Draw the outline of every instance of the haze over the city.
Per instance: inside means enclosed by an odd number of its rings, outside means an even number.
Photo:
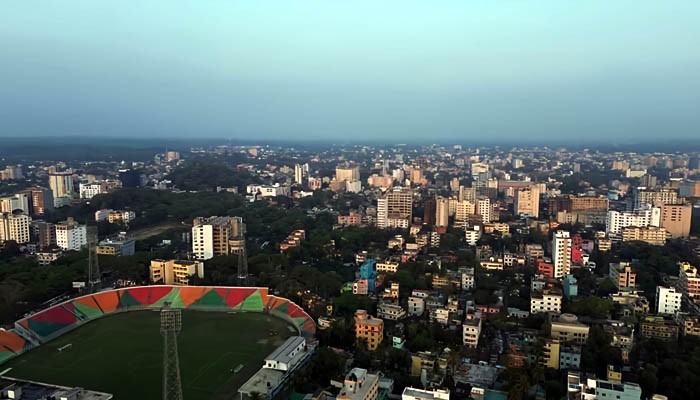
[[[648,141],[660,138],[695,139],[700,127],[700,23],[700,3],[693,1],[540,2],[536,1],[357,1],[340,3],[324,1],[157,1],[141,2],[73,0],[33,2],[19,1],[3,4],[0,21],[0,136],[49,136],[72,135],[251,138],[348,141],[369,139],[393,141],[437,140],[628,141]]]

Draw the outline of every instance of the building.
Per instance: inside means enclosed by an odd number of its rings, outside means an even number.
[[[110,224],[117,223],[122,223],[127,224],[136,218],[136,215],[134,211],[129,211],[111,210],[107,216],[107,220]]]
[[[539,201],[540,193],[537,185],[532,185],[520,188],[515,191],[514,196],[514,215],[519,216],[525,216],[537,218],[539,217]]]
[[[94,182],[92,183],[80,183],[79,188],[79,195],[81,199],[90,199],[95,196],[99,194],[106,193],[106,184],[101,182]]]
[[[450,400],[450,393],[448,389],[440,389],[428,390],[418,389],[410,387],[405,387],[402,393],[401,400]]]
[[[345,378],[343,386],[335,400],[377,400],[379,395],[379,375],[369,374],[366,369],[358,368],[353,368]]]
[[[688,204],[663,204],[661,208],[660,226],[664,228],[672,238],[684,237],[688,237],[690,233],[691,222],[692,218],[692,205]]]
[[[659,227],[661,220],[661,209],[657,207],[652,207],[646,206],[646,207],[632,211],[618,211],[612,210],[608,211],[606,221],[606,232],[613,236],[617,237],[622,234],[622,229],[629,226],[642,227],[649,227],[647,226]]]
[[[662,246],[665,244],[667,236],[667,232],[665,228],[661,227],[630,227],[632,226],[623,228],[622,233],[622,242],[635,241],[642,241],[654,246]]]
[[[78,387],[69,387],[12,378],[4,376],[0,376],[0,399],[40,400],[48,399],[57,400],[110,400],[114,398],[112,394],[88,390]]]
[[[425,310],[425,300],[423,297],[413,296],[408,296],[408,314],[412,316],[422,316]]]
[[[579,372],[568,372],[567,380],[568,398],[586,400],[641,400],[642,390],[638,384],[634,383],[597,379],[593,376],[582,379]]]
[[[170,285],[188,285],[191,277],[195,275],[200,278],[204,278],[204,263],[200,261],[178,260],[169,260],[157,259],[151,261],[150,270],[150,279],[152,283],[156,283]]]
[[[30,205],[30,199],[27,193],[18,193],[8,197],[0,198],[0,212],[11,213],[15,211],[19,211],[25,214],[29,215],[31,210]]]
[[[382,319],[371,317],[366,310],[356,310],[354,319],[355,321],[355,329],[356,339],[358,342],[363,341],[366,345],[367,349],[371,351],[376,350],[383,340],[384,322]]]
[[[376,263],[376,271],[379,272],[385,272],[395,274],[398,270],[400,263],[396,261],[390,259],[386,259],[385,261]]]
[[[663,341],[674,341],[678,339],[679,327],[675,321],[659,316],[646,316],[640,323],[640,328],[642,336]]]
[[[531,307],[530,312],[533,314],[546,312],[561,313],[562,294],[557,290],[551,289],[549,290],[545,290],[540,293],[531,293]]]
[[[294,177],[294,183],[298,185],[303,185],[303,179],[308,168],[308,165],[300,164],[295,164]]]
[[[35,243],[36,243],[38,248],[42,250],[49,248],[56,245],[56,229],[54,224],[43,221],[35,220],[30,223],[30,240]]]
[[[674,288],[659,286],[657,286],[656,295],[656,309],[658,314],[675,314],[680,311],[682,298],[682,294]]]
[[[30,208],[29,215],[43,216],[48,211],[52,211],[54,208],[53,193],[51,189],[36,187],[35,188],[31,188],[24,191],[30,198]]]
[[[69,203],[72,199],[74,195],[73,176],[72,171],[68,171],[64,172],[53,172],[48,174],[49,178],[49,186],[53,194],[53,203],[55,207],[60,207]]]
[[[287,340],[264,359],[262,367],[237,390],[241,398],[249,398],[252,393],[258,393],[262,399],[270,400],[278,397],[283,390],[289,383],[294,373],[307,364],[315,348],[308,345],[303,337],[299,336],[291,336]]]
[[[220,217],[215,216],[207,218],[200,217],[194,219],[192,230],[192,251],[196,260],[206,260],[215,256],[231,254],[237,254],[242,251],[245,245],[244,239],[245,225],[240,217]]]
[[[135,254],[135,240],[126,238],[125,236],[121,236],[114,238],[110,238],[100,241],[96,249],[96,253],[99,255],[126,256],[131,256]]]
[[[462,326],[463,334],[463,344],[468,347],[475,348],[478,346],[479,339],[481,331],[481,326],[482,326],[480,318],[474,318],[465,320]]]
[[[436,196],[436,211],[435,226],[438,228],[442,228],[447,229],[449,222],[449,199],[441,196]]]
[[[634,209],[640,209],[646,206],[660,206],[664,204],[678,204],[678,192],[674,189],[664,189],[659,191],[651,190],[644,188],[637,188],[634,192]]]
[[[683,315],[682,318],[682,322],[683,334],[687,336],[691,336],[700,337],[700,317],[687,315]]]
[[[338,215],[337,219],[338,225],[353,226],[358,226],[362,224],[362,214],[350,211],[349,215]]]
[[[251,184],[246,187],[246,192],[251,195],[263,197],[276,197],[280,196],[289,197],[291,193],[290,187],[286,185],[281,185],[277,183],[273,185],[267,185]]]
[[[118,171],[119,179],[123,188],[137,188],[141,186],[141,171],[134,169],[121,169]]]
[[[290,233],[280,245],[280,251],[284,252],[285,251],[291,248],[294,248],[300,245],[301,241],[305,240],[305,230],[298,229]]]
[[[683,262],[678,264],[680,268],[678,284],[683,295],[687,296],[691,301],[696,303],[700,301],[700,276],[698,273],[697,268],[686,262]]]
[[[382,319],[397,321],[406,317],[406,312],[400,305],[387,303],[383,303],[378,305],[377,310],[377,316]]]
[[[484,196],[478,196],[475,207],[476,214],[480,217],[482,223],[488,223],[492,221],[492,208],[491,203],[489,198]]]
[[[72,218],[69,217],[66,221],[59,222],[55,227],[56,231],[56,245],[64,251],[80,251],[83,246],[87,245],[87,230],[85,225],[81,225]]]
[[[475,286],[475,271],[473,267],[468,268],[461,268],[457,271],[460,273],[461,282],[461,286],[462,290],[472,290]]]
[[[562,314],[549,314],[548,317],[547,326],[551,338],[556,339],[563,343],[572,343],[580,345],[584,345],[587,341],[589,333],[589,327],[579,321],[576,315],[567,313]]]
[[[27,215],[16,213],[9,213],[5,212],[0,214],[0,242],[10,241],[14,241],[19,244],[25,244],[30,242],[30,228],[31,218]]]
[[[359,165],[352,163],[346,163],[336,167],[335,180],[338,181],[359,181],[360,179]]]
[[[63,253],[60,249],[55,248],[48,250],[41,250],[36,252],[36,256],[38,265],[42,266],[46,266],[57,260],[58,258],[62,257]]]
[[[561,278],[570,273],[572,248],[572,242],[568,231],[556,231],[552,240],[552,258],[554,269],[554,278]]]
[[[377,226],[380,228],[399,228],[406,229],[410,226],[412,219],[413,192],[410,188],[398,187],[394,187],[378,198],[377,213]]]
[[[629,262],[622,261],[619,263],[609,263],[609,274],[610,278],[618,289],[619,290],[633,290],[636,286],[636,273],[634,273],[632,268]]]
[[[0,170],[0,180],[19,180],[24,179],[24,177],[21,166],[7,166],[4,170]]]
[[[570,299],[578,295],[578,286],[577,279],[573,275],[569,274],[564,277],[562,283],[563,293],[566,298]]]

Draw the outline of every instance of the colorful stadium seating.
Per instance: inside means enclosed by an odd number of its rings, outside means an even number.
[[[312,339],[315,334],[316,326],[314,320],[300,307],[287,299],[269,295],[268,288],[180,286],[171,286],[159,285],[116,289],[79,297],[51,307],[16,322],[14,331],[0,331],[0,363],[21,353],[33,345],[39,345],[55,338],[87,322],[114,313],[142,309],[160,309],[168,302],[172,308],[213,311],[268,312],[286,319],[295,325],[303,336]]]

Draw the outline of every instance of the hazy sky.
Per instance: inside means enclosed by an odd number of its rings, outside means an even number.
[[[515,139],[525,137],[560,140],[642,140],[654,137],[700,138],[700,0],[529,1],[521,0],[396,1],[168,0],[69,0],[6,0],[0,10],[0,136],[53,135],[216,137],[255,139],[297,138],[301,139],[410,141]]]

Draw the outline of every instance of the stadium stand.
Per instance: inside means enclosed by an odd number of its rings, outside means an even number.
[[[286,320],[296,326],[300,334],[308,340],[313,340],[316,329],[315,321],[300,307],[287,299],[269,295],[267,288],[230,287],[175,286],[159,285],[116,289],[79,297],[53,306],[15,322],[15,329],[10,331],[0,330],[0,363],[20,354],[33,346],[42,344],[95,319],[115,313],[141,309],[158,309],[169,303],[171,307],[195,310],[231,312],[266,312]]]

